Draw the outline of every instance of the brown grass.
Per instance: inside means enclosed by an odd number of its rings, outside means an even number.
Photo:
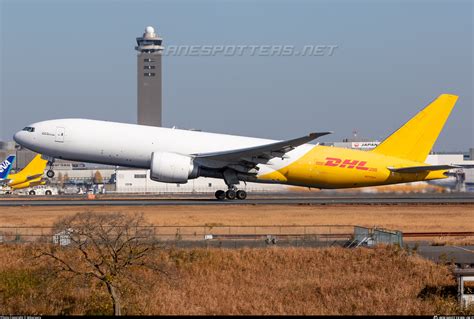
[[[86,211],[101,212],[135,212],[142,213],[152,223],[158,225],[203,225],[207,224],[222,225],[306,225],[341,224],[358,225],[370,227],[376,226],[408,232],[426,231],[474,231],[474,205],[337,205],[333,206],[267,205],[241,205],[236,206],[172,206],[142,207],[138,206],[130,207],[125,206],[115,207],[100,206],[96,207],[0,207],[0,225],[42,225],[47,226],[51,225],[60,217]]]
[[[138,270],[132,275],[140,284],[140,289],[133,285],[122,287],[126,314],[365,314],[401,314],[405,315],[460,314],[474,314],[474,309],[462,311],[457,307],[455,282],[447,267],[408,254],[403,250],[387,247],[378,247],[374,249],[357,249],[351,250],[339,248],[315,249],[286,249],[280,248],[260,249],[224,250],[217,249],[175,250],[163,252],[157,258],[166,259],[172,270],[168,278],[148,271]],[[26,246],[0,246],[0,308],[4,314],[111,314],[111,305],[103,289],[93,281],[59,275],[51,273],[51,264],[46,260],[32,260],[30,248]]]

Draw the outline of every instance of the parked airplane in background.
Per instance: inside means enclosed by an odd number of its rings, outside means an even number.
[[[0,164],[0,183],[2,183],[6,182],[6,180],[12,168],[14,161],[16,157],[15,155],[11,155],[1,163]]]
[[[40,154],[37,154],[33,159],[24,169],[17,173],[13,174],[9,174],[8,177],[1,182],[12,190],[22,189],[39,185],[44,185],[45,181],[42,178],[48,161],[42,158]]]
[[[458,166],[448,165],[431,165],[424,163],[458,98],[454,95],[443,94],[371,151],[365,151],[310,144],[305,144],[330,132],[313,133],[299,138],[283,141],[279,141],[211,133],[109,122],[81,119],[61,119],[35,123],[16,133],[14,139],[20,145],[50,157],[70,160],[149,169],[151,178],[156,181],[171,183],[185,183],[189,180],[200,176],[222,178],[228,186],[228,191],[218,190],[215,195],[219,199],[246,199],[246,191],[236,189],[240,181],[275,183],[320,188],[346,188],[381,185],[446,178],[445,171]]]

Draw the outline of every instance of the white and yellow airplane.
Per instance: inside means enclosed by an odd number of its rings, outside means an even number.
[[[13,136],[16,142],[27,148],[50,157],[70,160],[149,169],[151,178],[156,181],[171,183],[185,183],[189,180],[200,176],[222,178],[228,186],[228,191],[220,190],[215,194],[218,199],[246,199],[246,191],[236,188],[240,181],[275,183],[320,188],[349,188],[431,180],[446,178],[445,171],[458,166],[450,165],[428,165],[425,161],[458,98],[454,95],[443,94],[371,151],[365,151],[310,144],[305,144],[330,132],[313,133],[299,138],[283,141],[279,141],[211,133],[100,121],[81,119],[66,119],[45,121],[32,124]]]
[[[39,185],[43,185],[46,183],[43,179],[44,172],[48,161],[43,159],[39,153],[33,159],[24,169],[17,173],[13,174],[9,174],[2,182],[5,186],[8,186],[10,190],[15,190],[22,189]]]

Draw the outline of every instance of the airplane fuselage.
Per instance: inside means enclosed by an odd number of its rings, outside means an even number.
[[[35,131],[21,131],[15,134],[15,140],[26,148],[53,158],[138,168],[150,169],[153,152],[167,152],[186,155],[191,155],[227,151],[263,145],[278,142],[273,140],[212,133],[92,120],[76,119],[64,119],[40,122],[31,125]],[[304,144],[290,151],[282,158],[274,158],[263,164],[257,164],[258,171],[255,175],[239,174],[239,179],[253,182],[274,183],[321,188],[343,188],[381,185],[444,178],[443,171],[437,171],[418,173],[393,173],[387,167],[404,167],[415,166],[420,163],[371,152],[319,145]],[[203,169],[201,176],[216,177],[215,172],[211,174],[213,167]]]

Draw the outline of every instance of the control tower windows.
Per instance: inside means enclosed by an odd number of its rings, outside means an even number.
[[[144,69],[155,69],[155,66],[153,65],[146,65],[145,64]]]
[[[144,73],[144,76],[155,76],[155,73]]]

